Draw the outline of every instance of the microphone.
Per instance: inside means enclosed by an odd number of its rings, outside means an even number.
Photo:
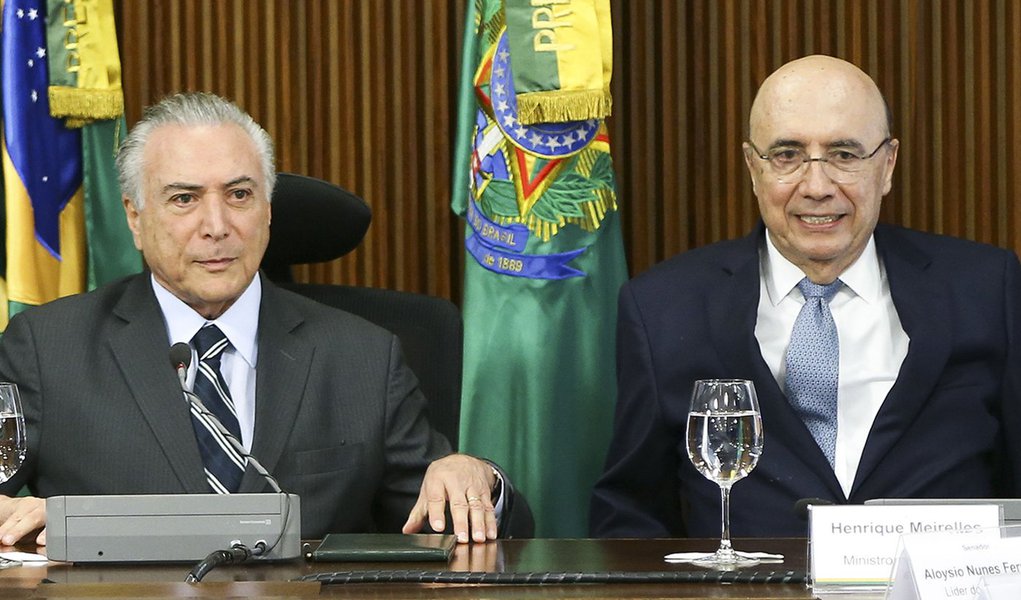
[[[815,505],[823,506],[836,504],[833,501],[821,498],[811,497],[797,500],[794,505],[794,513],[802,520],[808,520],[808,515],[809,507]]]
[[[187,343],[179,342],[172,345],[169,352],[171,365],[176,371],[185,397],[193,409],[209,420],[227,441],[268,483],[273,490],[287,498],[285,515],[290,512],[290,495],[284,493],[275,478],[265,469],[261,463],[245,450],[242,444],[222,423],[217,416],[207,409],[199,397],[188,389],[186,384],[187,370],[190,365],[192,354],[191,348]],[[258,541],[254,549],[250,549],[239,541],[233,542],[229,550],[218,550],[211,553],[191,570],[185,580],[188,583],[198,583],[210,571],[218,565],[244,562],[254,557],[264,555],[274,548],[284,537],[289,517],[285,516],[282,521],[280,535],[269,549],[265,541]]]
[[[284,493],[275,478],[263,467],[259,461],[246,451],[241,443],[221,422],[218,417],[206,408],[200,398],[186,387],[187,370],[190,364],[192,355],[191,347],[187,343],[179,342],[171,346],[169,354],[171,365],[176,371],[185,397],[193,409],[209,420],[218,431],[237,452],[252,465],[255,470],[264,478],[276,493]]]
[[[170,360],[178,375],[182,388],[186,390],[186,386],[187,370],[190,365],[192,354],[190,346],[184,342],[179,342],[172,345],[170,349]]]

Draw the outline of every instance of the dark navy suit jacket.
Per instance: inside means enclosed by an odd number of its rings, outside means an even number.
[[[905,361],[871,428],[849,498],[845,497],[828,462],[791,406],[762,358],[754,333],[760,289],[758,250],[766,230],[761,226],[751,236],[690,251],[663,263],[624,285],[620,293],[618,325],[618,399],[613,436],[603,475],[594,490],[590,525],[594,536],[635,537],[714,537],[720,534],[720,495],[718,487],[693,470],[685,449],[686,414],[694,380],[704,378],[748,378],[756,383],[766,441],[756,470],[732,489],[732,536],[805,536],[808,523],[793,508],[800,498],[857,503],[879,497],[977,497],[1018,496],[1021,486],[1021,384],[1021,267],[1014,252],[972,242],[881,225],[874,231],[878,253],[885,266],[896,310],[911,343]]]

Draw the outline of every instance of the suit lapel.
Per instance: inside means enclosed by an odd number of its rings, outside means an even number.
[[[907,431],[937,383],[949,356],[950,344],[948,295],[944,285],[929,275],[930,257],[897,233],[895,229],[880,226],[875,233],[877,248],[885,267],[893,301],[903,328],[910,340],[908,351],[896,380],[877,414],[863,452],[852,490],[852,497],[868,480],[869,475],[874,471],[900,437]]]
[[[760,235],[754,234],[745,238],[733,247],[733,251],[723,256],[719,266],[724,274],[719,284],[706,291],[708,318],[712,339],[711,347],[721,349],[718,354],[723,366],[723,372],[734,378],[750,378],[761,374],[763,368],[768,373],[754,334],[759,296],[759,269],[757,243]]]
[[[201,458],[193,433],[190,415],[178,381],[168,359],[169,344],[163,318],[152,290],[148,273],[135,278],[128,286],[124,294],[114,309],[114,313],[126,322],[124,327],[110,337],[110,346],[115,360],[138,406],[185,492],[194,493],[208,492]]]
[[[255,433],[252,453],[271,473],[279,461],[294,424],[303,399],[315,349],[313,345],[293,333],[305,320],[285,297],[285,293],[263,278],[263,294],[259,319]],[[239,491],[246,492],[265,492],[265,481],[252,469],[247,469]]]
[[[760,292],[759,248],[764,242],[765,228],[760,224],[756,231],[733,247],[735,251],[724,257],[721,266],[725,274],[724,283],[709,293],[708,314],[713,339],[711,347],[726,349],[719,354],[724,367],[723,373],[730,377],[749,378],[755,381],[768,447],[769,431],[783,431],[791,453],[808,466],[811,472],[817,474],[833,495],[838,498],[843,497],[843,493],[830,465],[802,420],[793,409],[762,356],[755,332]]]

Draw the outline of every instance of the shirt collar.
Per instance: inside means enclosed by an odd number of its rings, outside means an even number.
[[[805,275],[799,268],[783,256],[773,243],[767,230],[765,252],[760,253],[762,272],[770,302],[775,306],[790,294]],[[875,243],[874,236],[870,236],[868,243],[862,253],[855,262],[839,275],[840,279],[851,292],[869,303],[878,302],[881,292],[882,274]]]
[[[164,317],[171,344],[181,342],[188,343],[199,329],[209,323],[216,324],[223,332],[240,357],[244,359],[251,368],[255,368],[257,360],[257,344],[258,318],[262,290],[260,277],[257,275],[237,300],[218,318],[212,321],[207,320],[164,287],[151,275],[151,284]]]

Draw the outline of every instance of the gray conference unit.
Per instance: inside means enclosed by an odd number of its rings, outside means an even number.
[[[292,494],[261,493],[255,494],[108,495],[96,496],[57,496],[46,499],[47,533],[47,556],[50,560],[78,562],[183,562],[200,561],[213,551],[229,549],[234,542],[240,542],[252,549],[258,541],[265,541],[270,551],[254,560],[281,560],[297,558],[301,555],[299,496]]]

